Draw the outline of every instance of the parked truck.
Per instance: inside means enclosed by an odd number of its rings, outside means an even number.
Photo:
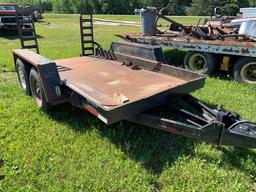
[[[19,21],[23,23],[23,27],[26,28],[31,28],[31,25],[25,22],[28,21],[32,18],[29,18],[32,17],[36,21],[42,18],[41,14],[40,12],[36,10],[31,8],[32,7],[21,8],[19,5],[10,3],[0,3],[0,30],[9,30],[16,31],[17,29],[17,16],[19,20]]]
[[[17,30],[17,21],[16,14],[19,9],[19,6],[16,4],[0,4],[0,29],[9,30]],[[29,20],[29,15],[18,15],[18,19],[21,20]],[[28,28],[31,26],[24,24],[24,27]]]

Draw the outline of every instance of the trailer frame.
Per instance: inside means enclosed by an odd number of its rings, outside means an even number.
[[[176,37],[170,34],[168,37],[168,34],[156,36],[146,36],[136,33],[138,34],[134,33],[132,34],[124,35],[125,39],[127,39],[133,42],[152,45],[156,45],[164,47],[170,47],[176,49],[180,49],[188,51],[204,52],[209,53],[238,56],[248,57],[252,57],[256,58],[256,43],[250,42],[242,42],[214,40],[200,40],[192,37],[186,36],[178,36]]]
[[[22,86],[22,80],[26,80],[25,83],[29,80],[33,79],[37,85],[36,90],[33,90],[31,80],[27,86],[30,90],[26,90],[21,86],[25,93],[34,97],[35,101],[42,99],[42,105],[53,106],[63,103],[70,103],[74,106],[88,111],[106,124],[116,123],[125,120],[141,125],[159,129],[164,131],[194,139],[200,140],[217,145],[223,145],[248,148],[256,148],[256,123],[241,120],[235,113],[227,112],[223,109],[212,109],[189,94],[191,92],[204,87],[205,80],[206,76],[195,73],[184,69],[178,68],[164,64],[163,53],[161,47],[157,46],[123,42],[113,43],[109,51],[104,50],[100,47],[95,50],[96,55],[87,56],[83,56],[79,58],[53,61],[31,51],[24,49],[13,50],[15,68]],[[105,65],[110,68],[113,65],[118,66],[122,75],[134,75],[136,70],[140,75],[147,75],[145,81],[152,82],[151,78],[155,76],[161,80],[161,75],[166,76],[171,76],[182,79],[184,82],[180,84],[175,84],[171,87],[156,91],[153,91],[151,95],[140,97],[130,103],[126,100],[125,95],[119,95],[122,102],[113,107],[100,104],[93,86],[98,84],[89,84],[88,78],[92,78],[96,76],[95,69],[93,69],[91,74],[85,74],[83,68],[79,68],[75,71],[74,65],[84,65],[84,63],[77,64],[84,60],[92,64],[92,60],[101,64],[95,68]],[[89,89],[79,89],[75,83],[79,83]],[[128,91],[132,88],[131,85],[122,90]],[[64,75],[73,70],[74,74]],[[103,90],[105,84],[97,88]],[[190,107],[184,109],[184,103]],[[36,102],[41,109],[45,109],[40,105]],[[66,61],[69,65],[63,65]],[[132,76],[131,80],[136,76]],[[162,82],[169,84],[170,82]],[[179,98],[179,102],[175,99]]]
[[[56,63],[29,50],[14,50],[14,57],[15,61],[22,59],[25,64],[27,69],[31,71],[35,66],[40,77],[39,83],[42,83],[43,91],[48,103],[55,106],[61,103],[69,102],[74,106],[88,111],[106,124],[116,123],[122,120],[127,120],[139,125],[151,127],[175,134],[184,136],[189,138],[196,139],[217,145],[229,145],[240,147],[256,148],[256,123],[241,121],[239,117],[232,113],[226,112],[222,109],[217,110],[213,110],[187,93],[203,87],[205,77],[198,75],[196,79],[183,86],[168,90],[162,93],[154,95],[147,99],[140,99],[131,105],[123,105],[122,107],[113,109],[109,111],[103,108],[92,100],[81,93],[74,87],[66,85],[68,80],[59,78],[61,71],[66,69],[56,65]],[[112,53],[124,62],[130,62],[135,57],[129,54],[129,48],[134,50],[131,44],[123,44],[116,54]],[[160,71],[168,69],[175,70],[178,75],[186,74],[195,75],[194,73],[163,64],[160,64]],[[136,58],[133,63],[142,67],[148,62],[148,67],[157,66],[157,62],[151,62],[142,58]],[[192,111],[182,108],[182,106],[176,106],[177,102],[172,100],[176,96],[191,105]],[[173,115],[178,115],[178,117],[184,120],[172,119],[161,115],[166,112],[172,112]],[[99,55],[98,57],[90,56],[88,57],[105,62],[109,60]],[[120,53],[122,49],[128,52],[125,55]],[[159,110],[160,115],[153,114]],[[144,56],[151,56],[147,52]],[[193,112],[198,110],[200,114]],[[160,72],[156,70],[156,75]],[[118,46],[114,44],[112,47]]]

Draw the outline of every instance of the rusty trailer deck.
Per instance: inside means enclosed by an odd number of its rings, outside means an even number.
[[[65,81],[65,85],[76,92],[87,100],[91,105],[99,107],[98,111],[107,119],[107,122],[115,122],[129,117],[159,105],[163,103],[171,93],[188,93],[203,87],[205,77],[197,74],[192,74],[195,76],[178,76],[177,70],[182,70],[174,68],[173,74],[164,74],[144,69],[134,70],[120,62],[111,60],[102,59],[94,57],[79,57],[77,58],[55,60],[61,80]]]
[[[79,58],[64,59],[55,61],[58,67],[61,80],[65,80],[68,87],[75,90],[83,96],[101,106],[106,110],[110,110],[126,103],[131,103],[148,98],[154,95],[162,92],[188,83],[186,80],[176,77],[145,70],[133,70],[126,66],[122,66],[120,62],[108,60],[104,60],[92,57],[77,57]]]
[[[58,92],[58,83],[62,82],[61,90],[64,100],[72,100],[75,92],[79,97],[79,102],[75,103],[81,103],[81,107],[85,108],[93,114],[100,114],[101,120],[108,124],[114,123],[145,111],[160,105],[167,101],[171,94],[186,94],[204,87],[205,80],[205,76],[171,66],[148,61],[149,66],[137,66],[139,69],[132,69],[132,67],[125,65],[121,62],[116,60],[109,60],[91,56],[64,59],[52,61],[29,50],[14,50],[14,58],[20,58],[37,68],[45,85],[44,89],[48,102],[55,104],[59,102],[55,92]],[[51,102],[53,97],[57,99]]]

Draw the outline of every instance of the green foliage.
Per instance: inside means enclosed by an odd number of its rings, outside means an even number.
[[[170,0],[168,4],[169,14],[174,15],[185,15],[186,13],[186,11],[190,5],[191,1],[192,0]]]
[[[135,8],[141,8],[144,6],[154,6],[158,8],[166,7],[167,6],[169,10],[169,14],[174,15],[185,15],[186,13],[190,15],[213,15],[213,9],[218,6],[224,9],[224,14],[232,15],[236,15],[238,12],[240,7],[246,7],[250,6],[255,5],[255,0],[227,0],[223,2],[222,0],[158,0],[122,0],[118,1],[108,0],[8,0],[11,2],[16,2],[21,5],[33,5],[40,6],[46,11],[52,11],[56,13],[73,13],[88,12],[110,14],[133,14]],[[0,2],[4,1],[6,0],[0,0]]]
[[[49,12],[53,10],[53,5],[51,1],[49,0],[45,1],[43,1],[41,5],[42,9],[47,12]]]
[[[256,0],[249,0],[249,5],[253,7],[255,7],[256,5]]]
[[[249,1],[247,0],[230,0],[229,3],[228,3],[224,5],[224,9],[226,13],[226,14],[231,15],[235,15],[240,11],[238,10],[242,7],[247,7],[249,5]]]
[[[249,5],[249,1],[247,0],[227,0],[223,2],[222,0],[192,0],[191,6],[190,7],[187,11],[187,14],[190,15],[198,15],[196,16],[203,15],[205,16],[209,15],[213,15],[213,11],[215,7],[220,7],[222,10],[222,14],[225,15],[233,15],[233,16],[239,13],[239,8],[244,7],[248,7]]]

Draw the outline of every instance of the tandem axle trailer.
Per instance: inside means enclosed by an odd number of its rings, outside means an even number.
[[[18,75],[22,90],[28,95],[32,96],[39,108],[46,111],[53,106],[57,107],[61,103],[70,103],[75,107],[86,110],[106,124],[113,124],[125,120],[141,125],[158,129],[175,134],[207,142],[218,145],[224,145],[251,148],[256,148],[256,124],[251,122],[241,121],[237,115],[225,111],[221,109],[213,110],[190,95],[188,94],[204,87],[206,76],[183,69],[164,64],[163,53],[161,47],[155,46],[124,42],[112,43],[110,51],[106,51],[93,41],[92,43],[98,46],[98,48],[93,48],[93,54],[85,54],[84,50],[88,50],[88,47],[83,47],[83,53],[81,57],[56,60],[51,60],[27,49],[19,49],[13,51],[16,70]],[[85,20],[81,17],[80,22]]]

